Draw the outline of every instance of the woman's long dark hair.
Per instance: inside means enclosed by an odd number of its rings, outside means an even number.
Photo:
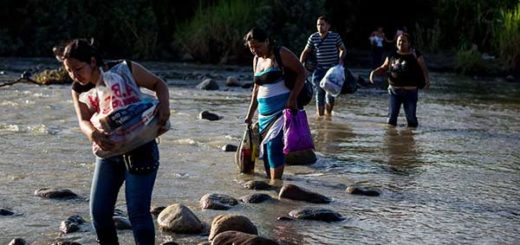
[[[94,40],[92,39],[89,40],[85,39],[74,39],[68,42],[63,45],[60,45],[53,47],[53,52],[56,58],[62,63],[65,59],[72,58],[76,59],[82,62],[89,63],[91,62],[91,58],[94,57],[96,61],[97,66],[103,66],[103,61],[97,50],[94,46]]]
[[[267,33],[266,31],[257,27],[253,27],[244,37],[243,39],[244,41],[244,45],[247,46],[247,42],[253,40],[258,42],[262,42],[269,41],[268,46],[269,51],[272,52],[275,46],[275,43]]]

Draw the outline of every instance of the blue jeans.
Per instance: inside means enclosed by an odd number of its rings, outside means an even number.
[[[418,89],[411,90],[403,89],[388,88],[389,96],[389,109],[388,124],[396,126],[397,124],[397,120],[400,110],[401,104],[403,104],[404,109],[408,126],[409,127],[418,127],[418,121],[416,116],[416,112],[418,97]]]
[[[318,107],[322,107],[326,104],[325,103],[329,104],[333,104],[335,100],[335,98],[320,87],[320,82],[325,75],[328,69],[323,69],[317,68],[313,73],[312,78],[312,82],[314,86],[315,97],[316,99],[316,103]]]
[[[129,173],[126,169],[122,155],[105,159],[96,158],[95,169],[91,188],[90,199],[90,209],[94,227],[96,231],[100,244],[118,244],[118,240],[113,218],[114,210],[119,190],[125,181],[125,194],[129,219],[132,225],[133,233],[136,244],[154,245],[155,241],[155,230],[153,220],[150,211],[152,192],[157,173],[157,169],[150,173],[143,175],[134,175]],[[153,141],[146,144],[154,144],[154,150],[150,153],[151,157],[150,161],[159,161],[159,154],[156,141]]]

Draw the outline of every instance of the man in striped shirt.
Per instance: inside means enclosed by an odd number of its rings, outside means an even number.
[[[312,80],[315,89],[317,112],[319,116],[323,116],[325,112],[329,116],[331,115],[334,104],[334,97],[326,92],[318,85],[326,73],[328,69],[338,64],[343,65],[343,60],[346,54],[346,49],[339,34],[335,32],[329,31],[330,27],[330,24],[328,20],[325,16],[320,16],[317,20],[317,32],[313,34],[309,37],[305,48],[300,55],[300,62],[305,62],[310,52],[314,52],[317,60],[316,68],[313,73]]]

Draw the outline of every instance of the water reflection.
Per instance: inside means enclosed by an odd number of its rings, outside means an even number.
[[[409,128],[401,129],[396,128],[389,125],[385,131],[384,138],[384,147],[383,149],[385,153],[387,163],[390,170],[391,171],[398,174],[402,174],[406,175],[410,173],[410,171],[414,169],[420,165],[420,161],[418,157],[419,154],[414,137],[414,130]]]
[[[333,155],[343,153],[344,151],[342,144],[349,142],[355,138],[352,128],[347,123],[336,118],[332,119],[328,118],[318,117],[316,118],[309,118],[311,128],[316,151],[320,152],[327,155]]]
[[[290,245],[304,244],[304,238],[298,231],[302,228],[295,227],[295,222],[290,222],[278,221],[274,226],[273,231],[272,231],[275,238],[276,239],[283,242],[283,244]]]

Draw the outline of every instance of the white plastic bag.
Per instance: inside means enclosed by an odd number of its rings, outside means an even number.
[[[338,64],[338,65],[331,67],[327,72],[320,82],[320,87],[330,94],[335,97],[339,95],[342,89],[343,84],[345,80],[345,74],[343,65]]]
[[[100,131],[108,135],[111,141],[115,143],[115,148],[108,151],[102,150],[97,144],[93,143],[92,148],[94,154],[99,157],[105,158],[126,153],[144,144],[149,142],[159,136],[159,132],[163,133],[170,129],[169,123],[163,127],[158,125],[157,110],[158,100],[154,97],[141,93],[139,86],[135,82],[126,62],[122,62],[106,72],[102,72],[102,80],[97,83],[96,87],[87,92],[80,95],[80,101],[86,104],[90,110],[95,111],[94,115],[90,119],[91,123]]]
[[[149,142],[159,136],[159,132],[165,133],[170,127],[169,121],[166,126],[158,125],[157,110],[158,100],[147,98],[114,111],[108,115],[99,119],[100,129],[108,134],[110,140],[115,143],[115,148],[108,151],[102,150],[97,144],[93,143],[92,148],[94,154],[99,157],[105,158],[126,153],[144,144]]]

